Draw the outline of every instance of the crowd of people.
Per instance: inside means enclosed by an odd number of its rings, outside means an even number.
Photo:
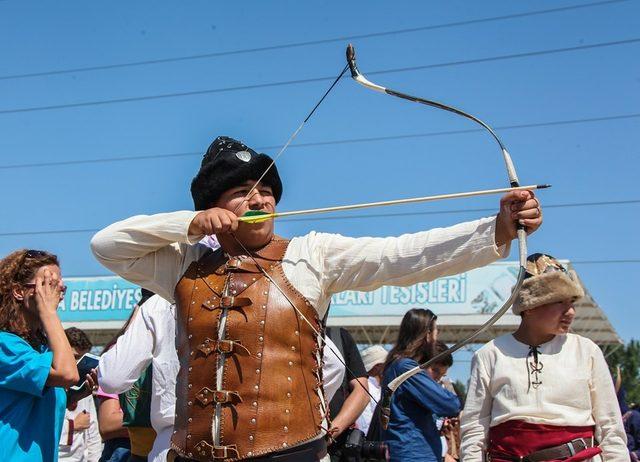
[[[270,158],[231,138],[220,136],[209,147],[191,186],[195,210],[128,218],[99,231],[92,240],[93,254],[106,268],[143,288],[143,297],[118,335],[102,349],[98,368],[81,378],[75,363],[94,347],[85,333],[75,327],[64,330],[56,310],[65,290],[58,257],[42,250],[18,250],[0,260],[0,459],[20,462],[69,461],[254,461],[302,462],[375,460],[410,461],[626,461],[637,456],[640,413],[623,405],[600,349],[591,341],[569,331],[583,290],[574,274],[549,255],[535,253],[528,258],[526,278],[512,309],[522,320],[516,332],[493,339],[474,354],[467,393],[460,393],[446,376],[454,360],[438,337],[437,315],[424,306],[411,309],[404,315],[394,344],[388,350],[377,344],[361,351],[347,330],[325,326],[332,295],[347,290],[370,291],[384,285],[408,285],[481,267],[507,255],[519,224],[534,233],[542,223],[541,205],[531,191],[515,191],[502,196],[497,215],[444,228],[387,238],[354,238],[314,232],[288,240],[275,235],[273,219],[247,225],[237,219],[247,212],[274,212],[284,187]],[[381,424],[381,399],[390,381],[440,353],[440,360],[404,382],[392,396],[388,428]]]

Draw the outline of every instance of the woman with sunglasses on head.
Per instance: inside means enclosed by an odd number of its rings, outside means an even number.
[[[461,419],[461,451],[464,462],[551,461],[561,460],[566,462],[591,461],[621,462],[629,460],[624,430],[612,379],[601,350],[591,340],[569,332],[575,313],[574,303],[585,295],[574,271],[568,271],[552,256],[535,253],[528,258],[525,280],[513,306],[513,313],[521,316],[521,324],[515,332],[496,338],[477,351],[473,358],[471,376],[465,407]]]
[[[434,416],[447,417],[457,416],[460,411],[460,402],[456,395],[445,389],[424,370],[402,384],[394,393],[391,403],[391,419],[385,434],[385,441],[389,448],[391,462],[434,462],[442,460],[442,445],[440,435]],[[438,332],[436,323],[437,317],[431,310],[414,308],[405,314],[401,323],[396,344],[388,354],[383,375],[383,390],[394,378],[426,361],[434,355]]]
[[[0,460],[15,462],[56,461],[58,445],[67,402],[65,388],[75,384],[79,379],[74,355],[57,313],[57,307],[64,295],[64,289],[57,257],[47,252],[32,250],[18,250],[0,260]]]

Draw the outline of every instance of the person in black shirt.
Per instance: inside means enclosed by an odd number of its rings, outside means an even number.
[[[369,402],[367,373],[356,344],[350,333],[344,328],[331,327],[327,329],[327,334],[342,353],[347,369],[343,383],[334,396],[330,403],[331,427],[329,433],[334,442],[328,447],[332,462],[339,462],[341,455],[341,449],[348,433],[346,430],[354,424]]]

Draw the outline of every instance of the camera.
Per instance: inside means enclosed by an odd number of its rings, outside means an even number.
[[[353,462],[376,461],[389,461],[389,453],[387,445],[383,442],[379,441],[366,441],[364,433],[361,430],[353,428],[349,433],[342,448],[341,462]]]

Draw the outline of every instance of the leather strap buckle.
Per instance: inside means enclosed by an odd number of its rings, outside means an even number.
[[[202,439],[198,444],[193,447],[198,456],[205,457],[208,455],[212,456],[214,460],[217,459],[221,459],[225,460],[230,458],[235,459],[239,459],[239,453],[236,445],[222,446],[213,446]]]
[[[207,387],[203,387],[195,396],[198,401],[205,406],[212,403],[219,404],[228,404],[226,403],[237,404],[243,401],[238,392],[234,391],[220,390],[213,390]]]
[[[525,462],[543,462],[549,460],[556,460],[569,458],[589,448],[594,446],[594,439],[591,437],[586,438],[580,437],[559,445],[539,450],[519,459]]]
[[[232,257],[225,263],[225,267],[226,271],[236,269],[240,267],[241,263],[240,259],[236,257]]]
[[[588,442],[582,437],[573,440],[567,443],[566,444],[572,457],[575,454],[593,446],[593,438],[587,438],[592,441]],[[580,445],[578,445],[581,444],[581,448]]]
[[[232,257],[224,264],[222,274],[226,274],[230,272],[256,273],[260,273],[260,268],[254,263],[246,259],[241,258],[237,257]]]
[[[229,403],[236,404],[242,402],[242,399],[238,392],[234,391],[219,390],[214,392],[214,401],[218,404],[224,404]]]
[[[232,340],[215,340],[208,338],[206,338],[203,343],[199,345],[198,349],[207,356],[213,352],[214,350],[224,354],[238,353],[237,354],[250,356],[250,352],[240,341]]]
[[[217,446],[213,447],[212,454],[214,459],[237,459],[240,457],[239,452],[236,445],[230,445],[228,446]]]
[[[226,296],[222,296],[220,300],[220,305],[219,303],[220,308],[226,308],[241,307],[251,305],[252,301],[248,298],[244,297]]]
[[[219,303],[213,305],[210,300],[205,301],[202,305],[205,309],[212,311],[219,309],[229,309],[242,307],[251,305],[252,303],[251,299],[244,297],[224,296],[220,298]]]
[[[249,356],[250,352],[240,341],[232,340],[219,340],[217,346],[217,350],[221,353],[229,354],[232,353],[236,353],[241,355],[245,355]]]

